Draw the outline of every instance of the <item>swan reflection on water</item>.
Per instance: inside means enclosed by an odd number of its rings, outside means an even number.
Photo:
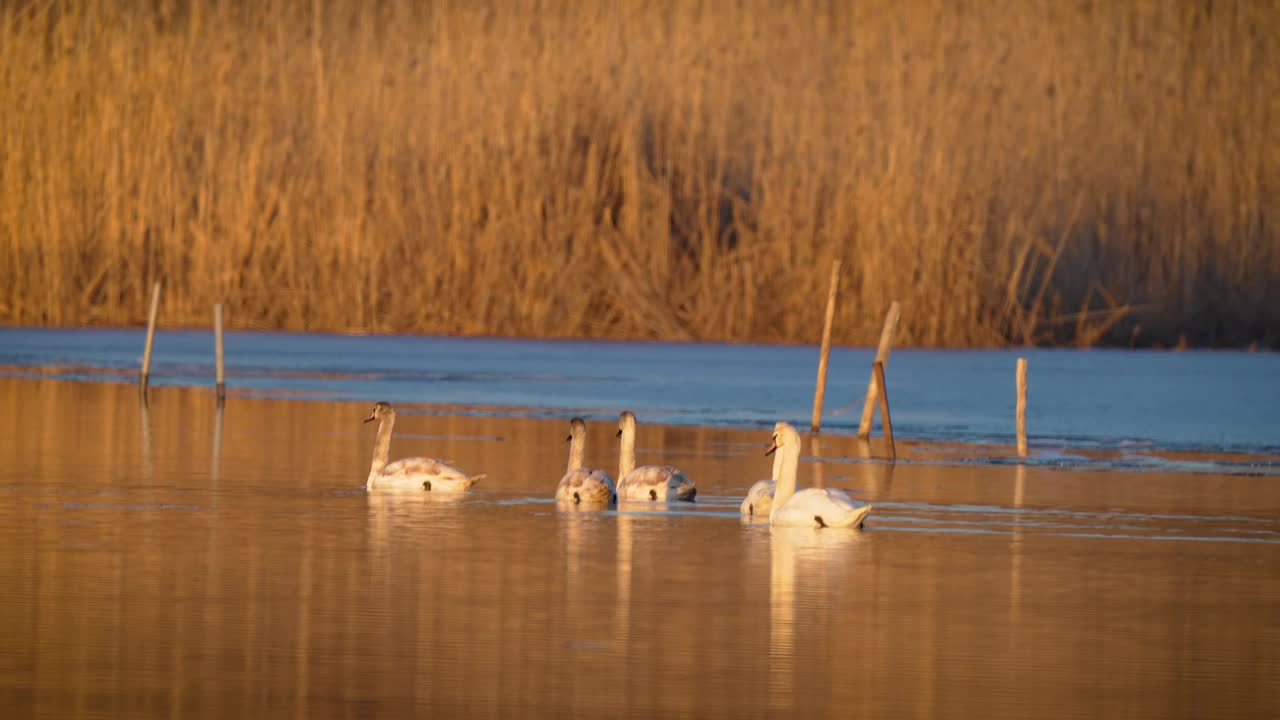
[[[807,624],[804,617],[797,618],[797,597],[804,597],[803,606],[812,608],[827,606],[832,594],[839,590],[839,578],[844,574],[857,572],[856,559],[858,546],[867,541],[862,533],[853,529],[823,529],[811,527],[775,526],[770,527],[770,561],[769,688],[770,708],[789,709],[793,700],[793,683],[797,667],[796,628]]]
[[[367,492],[366,499],[370,519],[369,538],[375,547],[385,549],[396,537],[415,536],[427,531],[442,532],[460,523],[452,508],[470,499],[470,493],[455,493],[413,492]]]

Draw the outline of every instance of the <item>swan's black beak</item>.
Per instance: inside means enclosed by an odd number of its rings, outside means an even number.
[[[776,441],[775,442],[771,442],[770,446],[764,454],[766,456],[772,455],[778,448]]]
[[[573,438],[572,434],[569,434],[566,438],[566,442],[571,442]]]
[[[368,417],[363,420],[363,423],[367,423],[372,421],[376,419],[376,415],[371,413]]]
[[[618,438],[622,437],[623,432],[621,428],[619,428],[616,433],[615,437],[619,437]]]

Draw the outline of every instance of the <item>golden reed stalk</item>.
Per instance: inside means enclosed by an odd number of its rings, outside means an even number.
[[[873,343],[890,299],[903,301],[900,345],[987,346],[1012,343],[1280,345],[1280,59],[1277,3],[940,1],[659,2],[559,0],[471,2],[48,0],[5,4],[0,13],[0,324],[139,324],[154,280],[165,282],[165,324],[203,326],[219,301],[237,327],[516,335],[814,341],[832,259],[844,259],[834,342]]]

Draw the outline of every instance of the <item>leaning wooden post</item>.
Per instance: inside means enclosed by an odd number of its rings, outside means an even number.
[[[896,461],[896,446],[894,440],[890,412],[887,395],[887,388],[884,376],[884,364],[880,360],[873,363],[873,376],[879,389],[879,401],[882,425],[886,440],[889,446],[891,460]]]
[[[900,316],[900,303],[893,301],[885,318],[875,360],[876,363],[887,364],[891,348],[893,335]],[[877,391],[876,377],[873,370],[869,383],[858,432],[858,437],[865,440],[869,437],[876,407]]]
[[[820,432],[821,417],[825,393],[831,338],[831,332],[837,295],[839,273],[841,261],[837,258],[832,264],[824,325],[822,336],[819,363],[817,373],[810,432],[815,433]]]
[[[161,283],[157,281],[153,286],[153,291],[150,305],[147,330],[141,372],[139,380],[140,391],[145,395],[148,386],[151,356],[161,290]]]
[[[1025,457],[1027,453],[1026,420],[1027,367],[1027,358],[1018,358],[1016,364],[1016,387],[1017,391],[1016,412],[1016,423],[1017,451],[1019,456]]]
[[[223,307],[220,303],[214,305],[215,343],[216,367],[216,392],[217,402],[220,407],[225,402],[224,361],[223,328]]]

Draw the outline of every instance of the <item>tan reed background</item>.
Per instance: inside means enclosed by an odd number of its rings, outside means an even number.
[[[1108,1],[618,2],[568,0],[457,2],[263,0],[259,2],[8,2],[0,12],[0,324],[140,324],[153,280],[165,281],[162,326],[209,325],[213,303],[224,302],[230,327],[816,342],[832,258],[844,259],[834,342],[873,343],[890,299],[903,301],[900,345],[987,346],[1007,344],[1280,345],[1280,59],[1278,2]]]

